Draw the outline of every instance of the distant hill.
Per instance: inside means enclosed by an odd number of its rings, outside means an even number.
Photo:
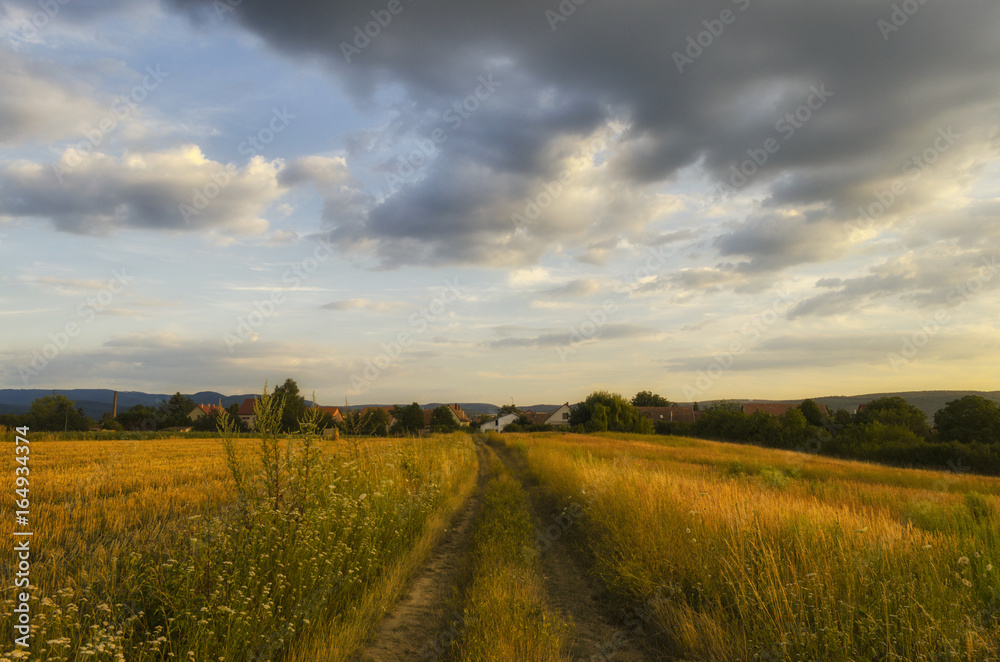
[[[933,420],[934,414],[945,406],[948,402],[959,399],[967,395],[977,395],[1000,404],[1000,391],[985,392],[979,391],[919,391],[915,392],[900,392],[878,393],[848,396],[831,396],[811,397],[815,401],[823,404],[832,411],[842,408],[852,413],[856,410],[858,406],[879,398],[896,396],[901,397],[909,403],[924,412],[929,420]],[[791,400],[768,400],[768,402],[777,402],[797,404],[806,398]],[[760,399],[739,399],[735,402],[760,402]],[[712,403],[703,401],[700,405],[703,410]]]
[[[898,396],[903,398],[910,404],[923,411],[929,419],[933,419],[934,414],[945,406],[948,402],[959,399],[967,395],[977,395],[1000,404],[1000,391],[987,392],[975,391],[920,391],[917,392],[879,393],[856,396],[832,396],[812,398],[833,410],[840,408],[853,412],[859,404],[863,404],[882,397]]]
[[[21,414],[26,413],[35,399],[53,394],[64,395],[75,402],[77,407],[81,407],[86,415],[96,420],[101,418],[104,413],[112,410],[114,391],[109,389],[0,389],[0,414]],[[170,398],[172,394],[152,394],[130,391],[119,391],[118,396],[118,412],[123,411],[137,404],[153,407]],[[186,394],[197,404],[218,404],[221,398],[223,406],[227,407],[234,402],[241,403],[252,395],[225,396],[219,393],[210,391],[202,391],[194,394]]]

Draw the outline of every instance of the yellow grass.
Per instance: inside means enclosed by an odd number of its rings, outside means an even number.
[[[247,520],[239,519],[219,440],[36,441],[30,453],[32,556],[32,645],[25,659],[152,660],[206,659],[243,660],[256,649],[259,659],[280,659],[310,636],[356,631],[344,641],[357,641],[378,619],[371,593],[421,546],[468,492],[477,461],[465,434],[418,441],[367,440],[357,454],[343,442],[323,441],[324,459],[313,478],[318,493],[312,508],[295,527],[265,511],[251,511]],[[9,555],[2,563],[4,611],[0,616],[0,630],[12,633],[13,563]],[[0,482],[3,494],[14,494],[13,444],[2,444],[10,456]],[[0,535],[10,541],[13,529],[12,499],[6,498],[0,511]],[[0,645],[0,660],[24,657],[26,652],[6,642]],[[256,441],[237,441],[250,458]]]
[[[1000,480],[884,467],[738,445],[680,439],[589,437],[573,435],[505,436],[508,444],[520,449],[534,473],[554,496],[566,502],[583,497],[589,502],[582,533],[594,556],[597,572],[623,602],[652,604],[659,646],[671,654],[699,660],[809,659],[852,660],[990,659],[1000,645],[998,499]]]

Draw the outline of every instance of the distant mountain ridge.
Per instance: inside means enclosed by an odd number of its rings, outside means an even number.
[[[64,395],[75,402],[77,407],[82,408],[86,415],[96,420],[100,419],[104,413],[112,410],[114,391],[110,389],[0,389],[0,413],[19,414],[27,413],[31,404],[35,399],[53,394]],[[150,394],[134,391],[118,391],[118,411],[121,412],[137,404],[154,407],[170,398],[174,394]],[[202,391],[194,394],[185,394],[197,404],[219,404],[220,399],[224,408],[233,403],[241,403],[254,394],[226,396],[213,391]]]

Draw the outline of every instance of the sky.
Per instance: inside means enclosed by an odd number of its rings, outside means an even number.
[[[322,404],[421,402],[563,403],[580,401],[593,390],[650,391],[684,402],[734,398],[775,399],[891,391],[953,389],[996,390],[1000,363],[1000,7],[994,0],[801,2],[788,0],[487,2],[384,0],[360,3],[244,0],[3,0],[0,13],[0,382],[6,388],[103,388],[157,392],[256,392],[290,377]]]

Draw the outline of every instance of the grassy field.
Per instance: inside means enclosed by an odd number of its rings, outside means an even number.
[[[999,479],[889,468],[745,446],[693,440],[605,434],[591,437],[576,435],[503,435],[504,443],[519,453],[556,504],[588,503],[585,514],[571,532],[592,560],[593,567],[625,609],[640,603],[651,614],[657,650],[690,660],[994,660],[1000,647],[1000,518]]]
[[[457,597],[463,615],[448,655],[455,660],[560,660],[582,650],[578,615],[552,609],[557,594],[562,609],[592,592],[567,574],[554,551],[540,558],[539,542],[579,548],[577,559],[609,589],[607,626],[661,657],[703,661],[812,660],[991,660],[1000,644],[1000,478],[900,469],[741,445],[638,435],[488,435],[503,450],[504,465],[482,448],[488,472],[466,548],[467,576]],[[284,474],[254,479],[259,440],[236,438],[232,451],[247,472],[241,499],[220,440],[172,439],[81,441],[38,440],[31,446],[32,626],[30,653],[0,639],[0,660],[214,661],[275,660],[299,662],[350,660],[373,635],[452,526],[476,489],[480,461],[473,440],[465,433],[417,440],[322,441],[315,464],[300,463],[301,442],[278,441],[271,455]],[[1,632],[13,632],[14,554],[0,559]],[[12,540],[14,499],[4,499],[0,508],[0,537]],[[15,494],[13,461],[0,476],[0,491]],[[430,623],[413,637],[433,642],[441,624]],[[284,496],[271,505],[271,487],[278,484]]]
[[[3,639],[0,660],[166,660],[345,659],[371,632],[382,615],[381,605],[399,592],[456,509],[474,488],[477,460],[467,434],[425,440],[365,440],[357,451],[341,442],[322,442],[323,455],[309,480],[314,492],[308,507],[288,518],[249,503],[245,508],[236,503],[221,446],[218,440],[37,441],[31,450],[32,610],[33,635],[29,654]],[[13,632],[13,554],[7,554],[1,563],[4,607],[0,631]],[[0,537],[11,541],[13,518],[11,499],[5,499],[0,514]],[[13,462],[0,477],[1,493],[14,494]],[[255,440],[239,440],[237,449],[252,465]]]

